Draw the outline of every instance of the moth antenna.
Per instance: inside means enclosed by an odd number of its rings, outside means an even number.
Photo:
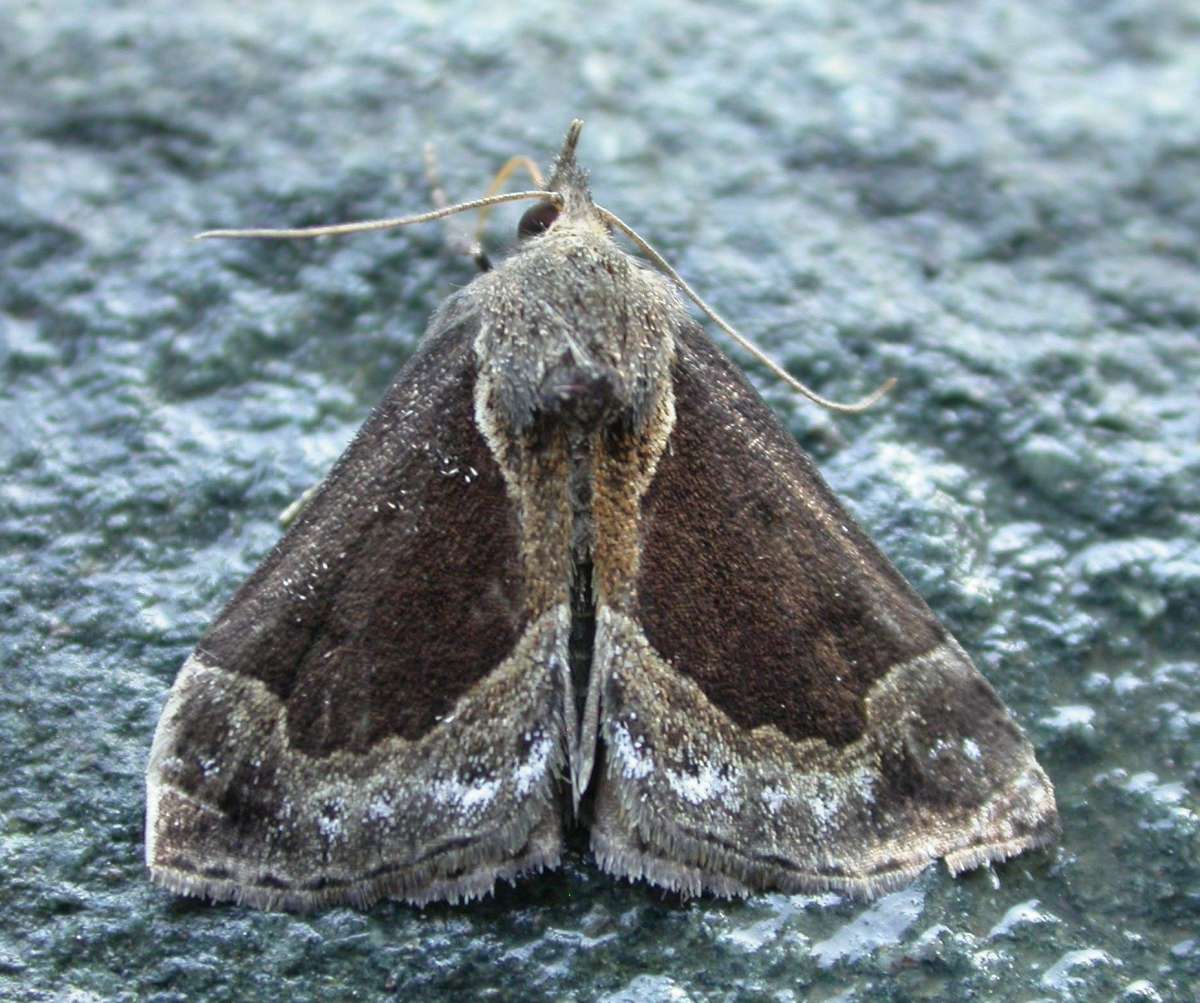
[[[446,244],[452,254],[469,256],[474,262],[482,273],[491,269],[491,263],[479,240],[466,232],[459,220],[446,224]],[[431,201],[436,209],[447,209],[450,204],[442,185],[436,151],[433,143],[427,142],[423,148],[426,178],[429,185]],[[494,194],[491,190],[484,195]]]
[[[867,410],[894,387],[896,379],[890,376],[872,393],[853,403],[836,402],[818,394],[787,372],[754,344],[741,335],[701,298],[665,259],[644,239],[612,212],[598,205],[594,207],[603,219],[626,235],[658,269],[666,275],[725,333],[794,390],[815,403],[832,411],[843,413],[859,413]]]
[[[507,202],[538,199],[561,205],[563,200],[559,193],[545,190],[534,190],[494,195],[409,216],[353,222],[340,224],[293,229],[216,229],[197,234],[194,239],[231,238],[301,239],[325,236],[334,236],[379,231],[417,223],[432,221],[458,213]]]
[[[542,189],[546,187],[544,178],[537,164],[529,156],[519,155],[510,158],[497,172],[483,197],[489,197],[497,193],[513,174],[521,170],[526,170],[536,188]],[[491,209],[491,205],[480,210],[475,231],[475,241],[481,243],[483,230]]]

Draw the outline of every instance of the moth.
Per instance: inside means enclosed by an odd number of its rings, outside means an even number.
[[[607,872],[680,892],[740,896],[762,889],[874,896],[902,886],[939,858],[955,873],[1048,843],[1058,827],[1052,787],[1022,730],[958,644],[842,506],[790,434],[684,307],[685,286],[652,250],[653,269],[619,248],[611,231],[634,232],[593,201],[575,151],[582,123],[573,122],[544,190],[495,198],[537,197],[520,222],[520,248],[442,303],[417,351],[289,530],[215,620],[179,673],[156,730],[147,775],[146,858],[153,880],[173,892],[281,909],[477,898],[503,880],[558,864],[568,824],[586,824],[595,861]]]

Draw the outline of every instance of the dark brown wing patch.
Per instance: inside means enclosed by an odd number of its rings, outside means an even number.
[[[676,424],[642,508],[642,556],[636,615],[652,645],[668,662],[696,681],[713,703],[746,729],[771,723],[791,739],[819,737],[837,746],[860,737],[864,721],[863,696],[891,666],[934,648],[946,634],[927,607],[856,525],[806,456],[742,376],[705,337],[682,336],[674,373]]]
[[[527,624],[516,518],[500,471],[473,419],[474,364],[467,337],[452,331],[426,348],[397,382],[289,532],[242,587],[197,647],[206,661],[261,681],[286,704],[291,742],[310,756],[343,750],[361,753],[388,735],[417,739],[447,714],[457,699],[511,652]],[[319,537],[319,547],[294,542]]]

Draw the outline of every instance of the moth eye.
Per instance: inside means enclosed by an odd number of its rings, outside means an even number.
[[[548,202],[542,202],[532,207],[523,214],[518,224],[518,237],[524,239],[544,233],[555,222],[559,215],[559,209],[555,204]]]

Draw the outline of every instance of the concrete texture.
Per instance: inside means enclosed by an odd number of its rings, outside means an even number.
[[[0,611],[0,998],[15,1000],[388,1000],[607,1001],[1194,1000],[1200,990],[1200,647],[1195,630],[1200,606],[1200,15],[1188,1],[653,3],[594,7],[541,0],[491,10],[468,4],[24,3],[0,0]],[[1030,732],[1058,791],[1065,832],[1058,848],[956,880],[934,869],[909,889],[867,906],[829,896],[680,901],[599,875],[581,848],[567,867],[469,906],[284,916],[178,900],[149,886],[141,864],[142,775],[154,723],[175,672],[209,619],[279,535],[275,514],[324,472],[412,348],[435,304],[472,271],[447,253],[439,227],[296,245],[190,243],[189,234],[216,225],[299,225],[416,211],[428,205],[421,145],[435,142],[451,197],[473,197],[512,152],[548,159],[573,115],[588,120],[580,150],[599,200],[646,234],[715,307],[821,392],[849,400],[894,374],[900,383],[887,402],[861,418],[830,418],[752,367],[755,378],[869,529],[960,638]],[[497,213],[489,233],[500,250],[521,209]]]

